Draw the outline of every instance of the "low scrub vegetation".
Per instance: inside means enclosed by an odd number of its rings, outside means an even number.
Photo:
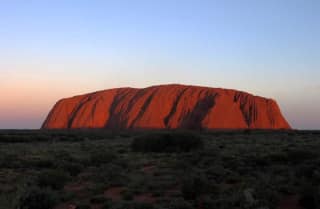
[[[131,145],[133,151],[142,152],[187,152],[198,149],[203,147],[203,141],[199,136],[192,133],[182,133],[176,132],[178,133],[156,133],[148,134],[136,137],[133,141]]]
[[[59,198],[58,193],[48,188],[42,188],[32,185],[23,185],[17,192],[16,196],[15,207],[17,209],[51,209],[58,203],[60,199]]]
[[[45,170],[40,173],[37,179],[37,183],[39,187],[48,188],[50,188],[56,190],[62,189],[66,182],[70,180],[70,177],[68,173],[62,170]]]
[[[320,181],[320,136],[318,132],[297,131],[285,132],[257,131],[189,132],[185,131],[113,132],[101,130],[76,130],[74,131],[0,131],[0,209],[51,209],[68,204],[79,209],[83,208],[120,209],[212,209],[224,209],[235,208],[242,209],[275,208],[282,209],[283,202],[290,200],[293,208],[315,209],[320,207],[320,195],[319,191]]]

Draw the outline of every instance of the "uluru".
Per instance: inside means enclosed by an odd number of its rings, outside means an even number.
[[[282,114],[278,105],[274,100],[235,90],[227,89],[173,84],[168,85],[161,85],[144,88],[120,88],[110,89],[63,99],[56,103],[48,115],[42,126],[43,129],[71,129],[94,128],[117,129],[290,129],[290,126]]]

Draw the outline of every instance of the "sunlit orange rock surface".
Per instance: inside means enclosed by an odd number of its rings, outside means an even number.
[[[101,91],[59,100],[51,111],[44,123],[42,128],[47,129],[65,129],[88,128],[127,129],[229,129],[290,129],[290,126],[281,113],[278,105],[274,100],[252,95],[248,93],[234,90],[194,86],[178,85],[162,85],[139,89],[135,88],[120,88]]]

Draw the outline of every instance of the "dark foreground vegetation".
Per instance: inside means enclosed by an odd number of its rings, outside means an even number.
[[[138,209],[274,209],[293,209],[297,208],[312,209],[320,208],[320,132],[310,131],[281,131],[277,132],[263,131],[201,132],[116,132],[93,130],[89,131],[0,131],[0,209]]]

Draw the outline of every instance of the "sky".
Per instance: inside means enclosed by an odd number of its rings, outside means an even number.
[[[62,98],[104,89],[119,87],[144,87],[160,84],[175,83],[235,89],[249,92],[253,94],[275,99],[278,103],[284,115],[292,127],[298,129],[320,129],[320,0],[156,0],[85,0],[0,0],[0,129],[34,129],[39,128],[56,101]]]

